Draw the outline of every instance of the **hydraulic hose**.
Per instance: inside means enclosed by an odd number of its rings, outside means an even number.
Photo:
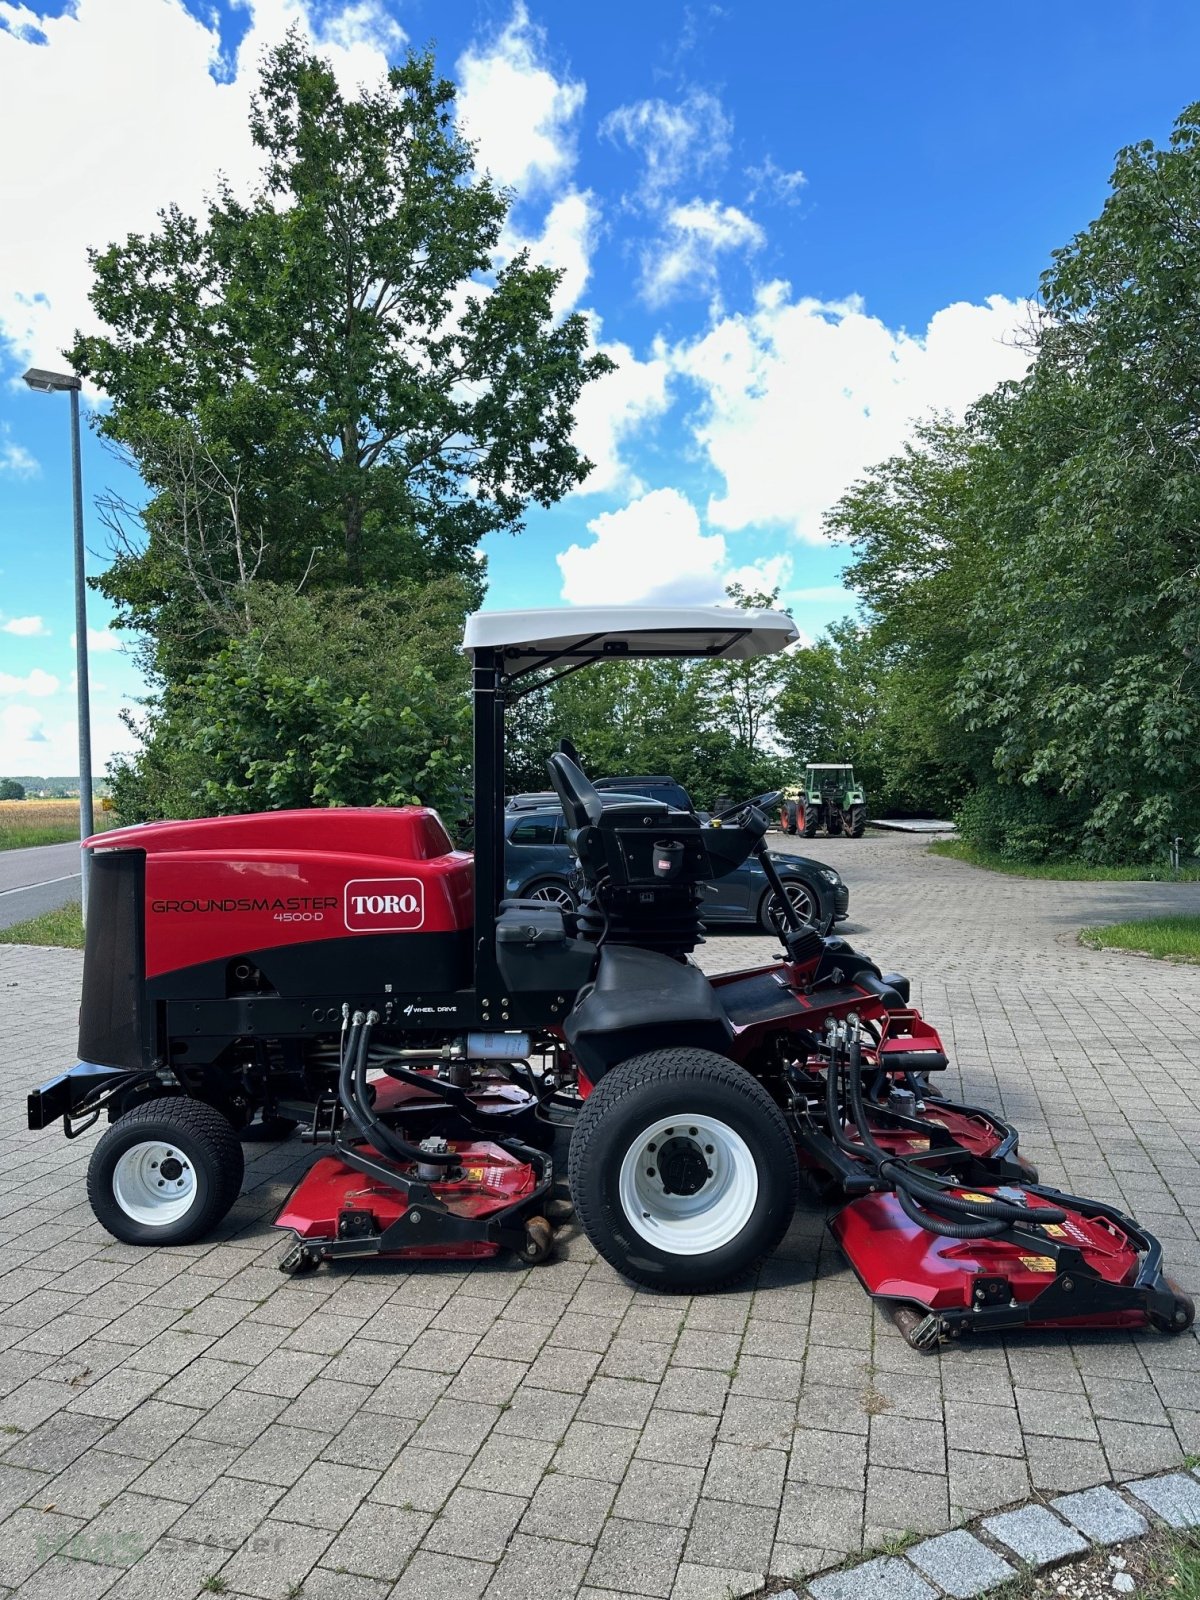
[[[995,1237],[1006,1231],[1010,1223],[1001,1219],[987,1220],[983,1219],[955,1221],[948,1218],[940,1218],[919,1208],[901,1186],[897,1185],[895,1191],[897,1202],[910,1220],[923,1229],[940,1236],[962,1239],[975,1239]]]
[[[1036,1216],[1029,1207],[995,1197],[973,1202],[947,1192],[951,1185],[931,1174],[914,1172],[909,1165],[880,1146],[871,1133],[863,1100],[860,1043],[856,1037],[849,1042],[846,1092],[854,1124],[865,1153],[880,1176],[894,1187],[900,1205],[910,1219],[933,1232],[964,1238],[996,1236],[1014,1222],[1054,1223],[1066,1221],[1066,1214],[1054,1207],[1038,1208]],[[827,1077],[827,1107],[834,1106],[829,1118],[835,1139],[844,1150],[850,1143],[841,1136],[841,1116],[836,1104],[836,1084],[832,1091]],[[934,1210],[947,1219],[963,1217],[961,1224],[946,1220],[935,1226]]]
[[[370,1110],[366,1075],[370,1036],[377,1014],[369,1013],[359,1036],[353,1071],[353,1091],[354,1121],[362,1128],[365,1122],[364,1136],[380,1153],[401,1161],[449,1167],[461,1164],[458,1152],[426,1151],[410,1144],[392,1131]]]

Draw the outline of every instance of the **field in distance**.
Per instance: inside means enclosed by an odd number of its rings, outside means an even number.
[[[0,801],[0,850],[71,842],[79,837],[79,805],[76,799],[35,799]],[[115,815],[98,803],[95,810],[95,826],[97,833],[115,825]]]

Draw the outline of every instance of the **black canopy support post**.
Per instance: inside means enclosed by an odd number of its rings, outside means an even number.
[[[502,1023],[507,1008],[496,962],[495,927],[503,875],[504,746],[505,703],[499,652],[491,648],[474,651],[473,670],[474,801],[474,913],[475,992],[479,1021],[485,1025]]]

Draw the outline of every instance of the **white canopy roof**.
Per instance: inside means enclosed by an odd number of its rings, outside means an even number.
[[[607,658],[682,656],[746,659],[782,650],[799,637],[794,621],[782,612],[746,610],[731,606],[656,607],[643,606],[600,606],[476,612],[467,619],[462,649],[470,651],[491,647],[503,651],[505,671],[511,675],[540,666]]]

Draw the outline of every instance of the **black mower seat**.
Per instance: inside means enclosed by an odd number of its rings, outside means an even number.
[[[594,981],[565,1022],[564,1033],[579,1062],[593,1082],[611,1066],[634,1055],[666,1047],[693,1046],[723,1053],[732,1039],[732,1029],[716,991],[698,968],[659,952],[634,946],[606,945],[602,947]]]

